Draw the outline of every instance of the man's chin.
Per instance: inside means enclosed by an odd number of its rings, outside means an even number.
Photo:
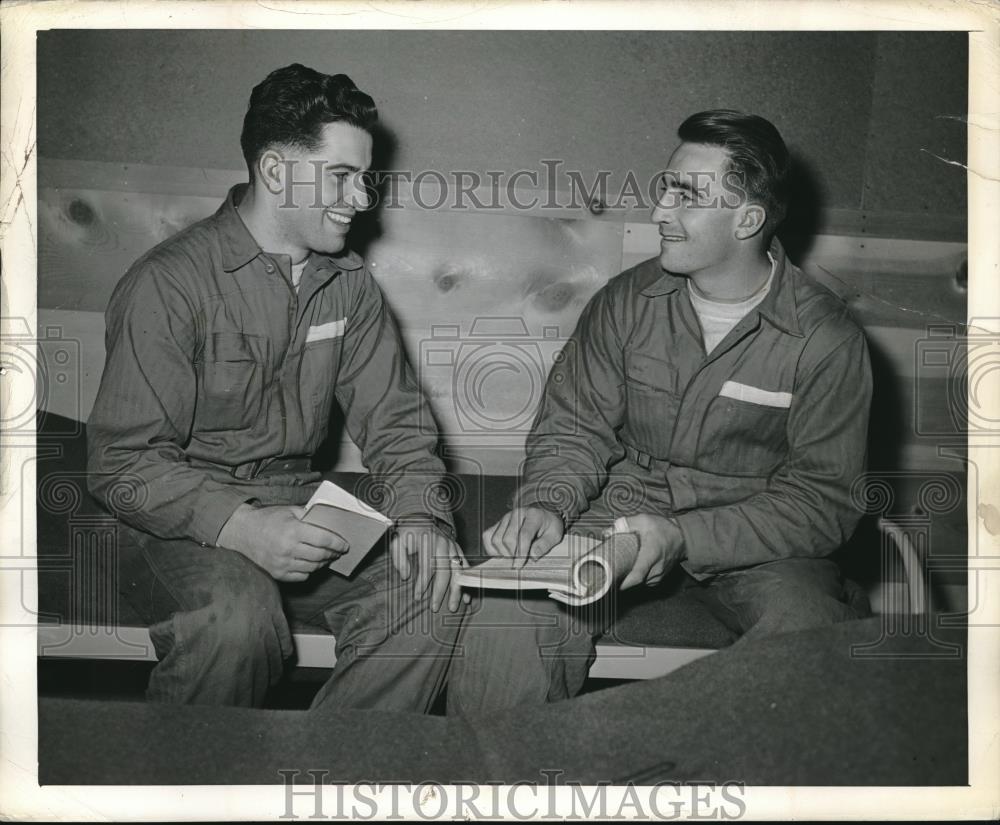
[[[319,254],[330,256],[336,256],[341,254],[347,249],[346,239],[339,243],[327,241],[321,247],[313,250]]]
[[[685,274],[685,267],[681,261],[667,252],[662,252],[659,257],[659,262],[662,269],[672,274],[681,276]]]

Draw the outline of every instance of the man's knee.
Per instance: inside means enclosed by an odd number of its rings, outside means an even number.
[[[515,646],[526,643],[543,650],[554,650],[563,646],[575,644],[579,639],[590,635],[585,623],[571,611],[544,595],[524,592],[507,594],[485,594],[470,607],[463,626],[463,638],[473,638],[487,645],[506,644]]]
[[[824,626],[856,618],[854,611],[844,601],[822,590],[814,590],[789,588],[776,595],[775,600],[764,607],[756,624],[760,632],[766,629],[770,632],[784,632]]]
[[[150,679],[147,698],[170,703],[258,706],[263,702],[267,691],[282,675],[284,661],[292,652],[292,644],[276,584],[267,574],[248,563],[245,567],[229,564],[221,574],[216,568],[214,577],[199,594],[199,606],[189,610],[179,610],[169,618],[150,627],[151,638],[160,661]]]
[[[754,637],[824,626],[857,618],[859,614],[849,601],[840,572],[834,562],[824,559],[792,559],[772,563],[748,570],[730,578],[724,600],[739,616],[744,636]]]
[[[466,618],[449,681],[448,700],[449,713],[487,712],[539,704],[573,696],[581,688],[593,656],[593,635],[586,623],[547,597],[523,594],[488,594],[479,599]]]
[[[279,590],[275,581],[263,571],[249,564],[228,570],[212,587],[210,601],[201,611],[206,633],[218,647],[253,655],[270,647],[284,635],[287,627]]]

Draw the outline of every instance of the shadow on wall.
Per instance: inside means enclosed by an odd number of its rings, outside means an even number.
[[[784,221],[777,234],[789,258],[797,265],[801,266],[808,256],[821,225],[821,215],[825,201],[819,176],[814,166],[806,159],[792,151],[791,189],[788,212]]]

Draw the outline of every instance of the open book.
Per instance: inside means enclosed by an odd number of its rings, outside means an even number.
[[[491,558],[481,564],[460,570],[457,575],[461,586],[484,588],[524,590],[541,589],[548,590],[551,598],[575,606],[581,606],[597,601],[624,578],[632,567],[638,554],[638,539],[635,533],[615,533],[603,541],[580,535],[569,534],[547,554],[540,558],[527,561],[523,566],[512,567],[512,559],[501,557]]]
[[[323,481],[306,505],[306,511],[302,518],[304,522],[321,526],[342,536],[349,545],[349,550],[329,564],[330,569],[345,576],[350,575],[368,552],[393,524],[391,520],[330,481]]]

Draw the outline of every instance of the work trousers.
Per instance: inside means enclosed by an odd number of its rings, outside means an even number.
[[[537,593],[484,591],[467,616],[461,638],[461,654],[453,664],[448,693],[448,713],[468,714],[556,701],[576,695],[582,687],[595,656],[595,642],[615,621],[616,594],[610,594],[596,604],[573,609]],[[845,582],[836,563],[829,559],[789,558],[696,580],[678,568],[658,588],[666,599],[680,590],[687,591],[702,603],[739,638],[736,644],[781,633],[823,626],[871,615],[866,598]]]
[[[224,548],[207,548],[188,540],[161,540],[120,524],[119,531],[120,579],[123,595],[148,624],[159,661],[150,678],[146,698],[159,702],[261,707],[269,688],[276,684],[294,653],[290,623],[329,629],[336,637],[336,662],[331,676],[314,699],[313,707],[328,703],[332,707],[428,712],[443,687],[463,613],[431,612],[429,595],[414,599],[414,572],[404,581],[394,568],[385,547],[376,548],[349,579],[324,569],[313,574],[305,583],[278,584],[268,573],[239,553]]]

